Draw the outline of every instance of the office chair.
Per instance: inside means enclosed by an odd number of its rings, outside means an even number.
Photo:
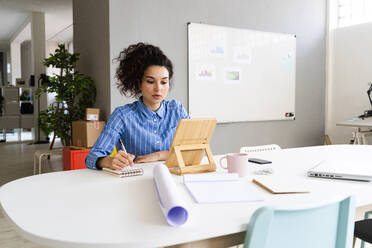
[[[353,195],[340,200],[329,202],[326,204],[318,205],[302,208],[291,207],[287,208],[263,207],[256,210],[252,216],[247,228],[247,232],[244,245],[245,248],[299,248],[297,247],[306,248],[347,248],[352,247],[354,226],[355,202]]]
[[[358,221],[355,222],[354,237],[361,239],[361,240],[372,244],[372,219],[366,219]],[[365,247],[363,241],[361,247]]]
[[[275,144],[272,144],[268,145],[257,146],[245,147],[241,147],[240,149],[240,153],[245,153],[258,152],[271,151],[281,149],[279,145]]]

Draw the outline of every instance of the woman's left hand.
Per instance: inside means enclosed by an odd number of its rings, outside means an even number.
[[[166,160],[166,159],[168,155],[168,151],[158,151],[160,152],[156,152],[140,156],[137,156],[134,162],[137,163],[142,163],[153,162],[157,161]]]

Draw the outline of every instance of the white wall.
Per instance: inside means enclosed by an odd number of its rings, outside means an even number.
[[[56,49],[58,48],[58,42],[54,41],[46,41],[46,58],[51,57],[48,55],[53,54],[54,54]],[[52,75],[54,73],[59,73],[59,69],[54,68],[50,66],[46,70],[46,74],[48,75]]]
[[[21,78],[21,45],[23,41],[32,39],[31,38],[31,26],[30,21],[31,23],[30,17],[27,17],[23,24],[16,30],[10,40],[10,45],[11,77],[10,83],[14,85],[15,85],[16,81],[16,78]]]
[[[333,143],[348,143],[351,138],[351,133],[353,129],[349,127],[340,127],[336,126],[337,122],[347,120],[361,115],[364,111],[371,108],[366,91],[370,88],[367,83],[372,81],[372,23],[364,24],[340,28],[332,30],[331,59],[332,63],[331,68],[332,79],[331,79],[328,97],[329,107],[327,113],[329,121],[326,132],[329,134]]]

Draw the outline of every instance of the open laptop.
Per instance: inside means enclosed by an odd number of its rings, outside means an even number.
[[[336,160],[332,159],[328,159],[321,161],[314,167],[307,172],[308,177],[316,177],[334,179],[354,180],[361,181],[372,181],[372,160],[370,161],[362,160],[357,158],[352,160],[348,159],[342,159],[344,160],[338,159]]]

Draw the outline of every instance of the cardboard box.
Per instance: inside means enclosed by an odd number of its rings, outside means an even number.
[[[86,111],[85,120],[95,121],[99,121],[99,119],[100,109],[96,108],[86,108]]]
[[[92,147],[102,131],[105,124],[105,122],[101,121],[76,121],[72,122],[72,142],[74,146],[83,147],[88,147],[86,148]]]

